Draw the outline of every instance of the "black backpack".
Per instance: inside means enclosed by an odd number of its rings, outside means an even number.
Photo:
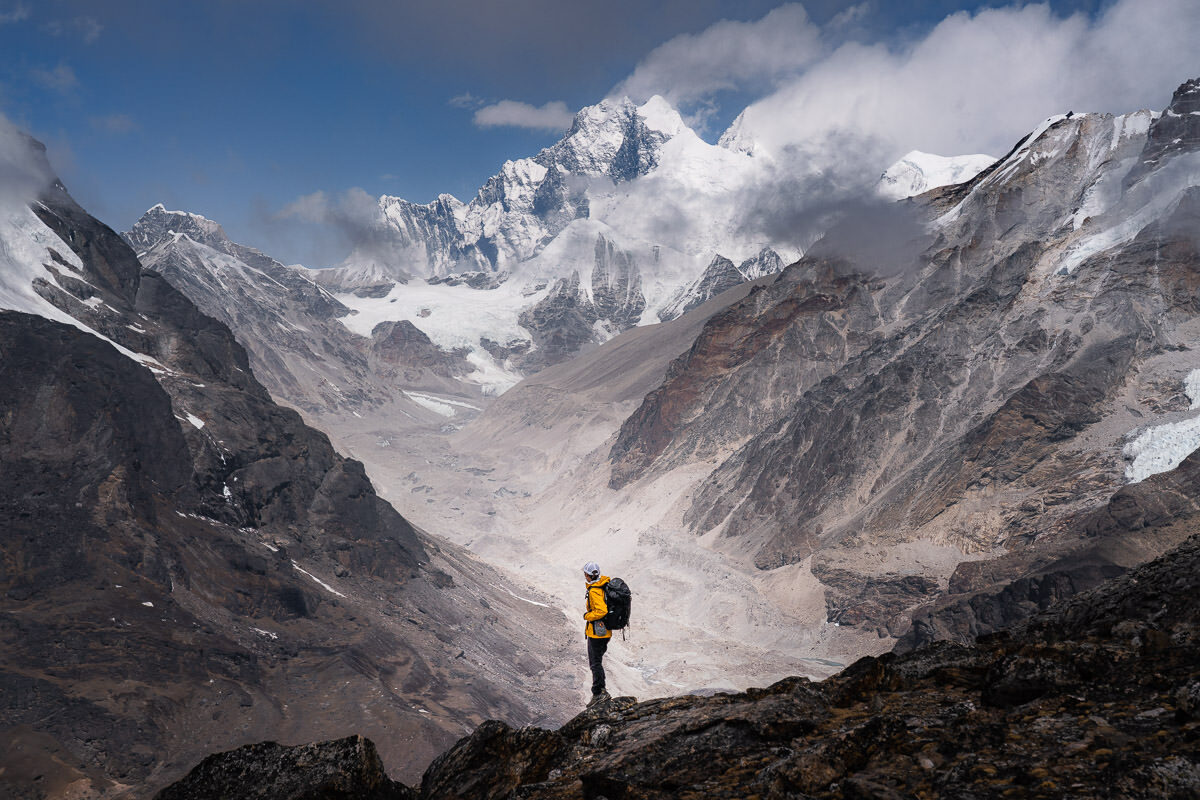
[[[613,630],[617,630],[627,627],[630,618],[632,594],[627,584],[621,578],[612,578],[604,586],[605,601],[608,611],[603,620],[605,626]]]

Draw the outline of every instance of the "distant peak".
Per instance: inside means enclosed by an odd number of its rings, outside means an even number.
[[[171,210],[166,208],[162,203],[158,203],[147,210],[139,221],[163,215],[186,218],[200,222],[206,223],[217,224],[200,214],[179,210]]]
[[[202,216],[190,212],[166,209],[162,203],[158,203],[147,210],[124,237],[139,251],[149,250],[158,243],[165,240],[179,241],[182,236],[191,241],[211,246],[228,243],[228,238],[221,226],[217,223]]]
[[[654,95],[642,105],[637,108],[637,112],[649,129],[658,131],[669,136],[675,136],[687,127],[677,109],[672,106],[666,99],[659,95]]]
[[[995,157],[982,154],[963,155],[948,157],[912,150],[883,172],[877,186],[878,193],[886,198],[896,200],[914,196],[938,187],[962,183],[969,180],[995,162]]]

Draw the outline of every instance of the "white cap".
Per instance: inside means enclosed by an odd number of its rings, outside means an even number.
[[[600,567],[595,561],[588,561],[583,567],[583,572],[587,575],[594,578],[600,576]]]

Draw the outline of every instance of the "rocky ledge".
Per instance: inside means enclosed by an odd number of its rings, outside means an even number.
[[[689,696],[644,702],[624,697],[583,713],[558,730],[514,729],[498,721],[487,722],[430,765],[419,790],[393,786],[391,797],[446,798],[818,798],[1044,797],[1049,798],[1195,798],[1200,793],[1200,538],[1195,535],[1171,553],[1063,603],[1013,629],[984,637],[972,646],[941,642],[904,654],[862,659],[823,684],[796,677],[740,694]],[[202,769],[213,775],[221,760],[253,758],[252,747],[208,759],[187,779],[199,788],[185,796],[166,789],[161,799],[225,797],[215,783],[193,780]],[[243,768],[245,782],[275,779],[278,754],[263,750],[261,770]],[[319,798],[344,796],[320,792],[293,796]],[[308,758],[309,770],[331,770]]]

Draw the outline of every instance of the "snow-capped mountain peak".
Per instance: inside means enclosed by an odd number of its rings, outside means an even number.
[[[669,102],[659,95],[654,95],[642,105],[637,108],[637,112],[649,129],[663,134],[669,137],[676,136],[687,127],[678,111]]]
[[[198,214],[188,212],[168,210],[160,203],[147,210],[125,237],[132,247],[139,253],[144,253],[168,235],[185,235],[194,241],[222,251],[230,242],[221,225]]]
[[[747,111],[743,110],[734,120],[722,135],[718,138],[717,146],[741,154],[751,156],[757,155],[758,148],[756,143],[748,132],[746,120]]]
[[[890,199],[901,199],[914,196],[938,187],[959,184],[971,179],[996,161],[993,156],[978,154],[946,157],[913,150],[892,165],[881,175],[878,186],[879,194]]]
[[[534,160],[548,167],[556,165],[571,174],[590,177],[608,176],[617,184],[646,174],[658,165],[663,144],[688,129],[677,111],[663,97],[655,96],[639,107],[627,97],[608,99],[582,109],[577,113],[571,127],[562,140],[538,154]]]

